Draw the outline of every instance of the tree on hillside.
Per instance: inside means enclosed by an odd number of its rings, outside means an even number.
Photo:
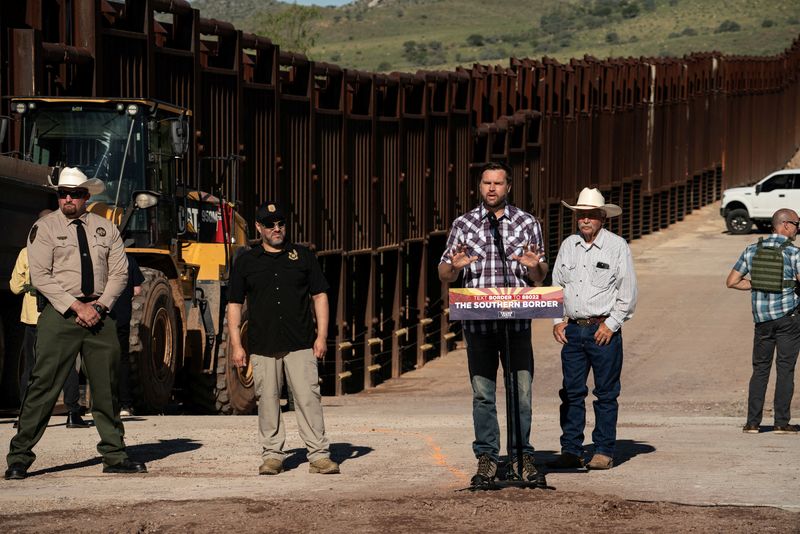
[[[319,7],[291,4],[284,10],[274,13],[263,13],[256,18],[257,33],[266,36],[285,50],[306,54],[314,45],[319,33],[314,27],[314,21],[322,17],[322,13]]]

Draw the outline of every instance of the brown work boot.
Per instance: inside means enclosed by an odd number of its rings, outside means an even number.
[[[778,434],[793,434],[797,435],[800,431],[800,427],[796,425],[787,424],[782,426],[774,426],[773,433]]]
[[[481,454],[478,458],[478,466],[476,474],[471,478],[471,486],[476,487],[486,486],[493,482],[497,474],[497,462],[488,454]]]
[[[339,464],[333,461],[328,457],[324,457],[311,462],[310,461],[309,468],[309,473],[330,474],[340,474]]]
[[[523,454],[522,471],[522,480],[530,482],[536,480],[539,473],[535,465],[535,459],[533,455],[529,454]],[[511,463],[512,477],[518,478],[519,473],[516,459]]]
[[[589,462],[586,467],[589,469],[598,470],[605,470],[609,469],[613,467],[613,458],[603,454],[596,453]]]
[[[263,462],[259,469],[259,475],[277,475],[283,471],[283,461],[278,458],[266,458]]]

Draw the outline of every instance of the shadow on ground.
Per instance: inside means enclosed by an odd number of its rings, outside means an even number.
[[[170,456],[195,450],[201,447],[202,443],[186,438],[180,438],[176,439],[162,440],[157,443],[145,443],[126,447],[126,450],[132,460],[148,463],[162,459]],[[54,473],[87,467],[101,464],[101,457],[94,458],[81,461],[29,472],[29,476],[33,476],[50,473]]]
[[[359,458],[368,454],[374,451],[372,447],[358,446],[348,443],[333,443],[330,445],[331,459],[341,464],[349,460]],[[305,448],[297,448],[286,451],[287,455],[284,461],[284,468],[287,470],[296,468],[307,461],[306,455],[307,451]]]
[[[616,441],[616,451],[614,457],[614,467],[618,466],[640,455],[655,452],[656,448],[645,442],[641,442],[633,440],[622,439]],[[557,459],[560,453],[559,451],[545,450],[539,450],[534,453],[537,465],[544,465]],[[593,453],[593,447],[589,446],[586,451],[585,458],[587,462],[591,457]],[[587,472],[582,468],[558,470],[560,472]]]

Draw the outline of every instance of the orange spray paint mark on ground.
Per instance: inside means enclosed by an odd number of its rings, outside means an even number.
[[[380,428],[372,428],[368,431],[392,434],[397,434],[405,436],[424,439],[430,451],[430,456],[436,465],[443,467],[455,477],[461,483],[465,483],[469,481],[470,477],[464,472],[458,468],[448,463],[447,457],[442,451],[441,447],[431,436],[416,432],[405,432],[392,429]]]

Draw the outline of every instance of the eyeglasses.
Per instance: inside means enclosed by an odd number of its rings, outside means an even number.
[[[279,229],[283,229],[286,225],[286,221],[277,221],[271,224],[265,223],[261,223],[262,227],[263,227],[267,230]]]
[[[788,223],[793,225],[797,228],[800,227],[800,221],[791,221],[787,220],[782,222]]]
[[[85,189],[58,189],[58,197],[61,199],[66,199],[68,196],[74,199],[82,199],[90,197],[89,191]]]

